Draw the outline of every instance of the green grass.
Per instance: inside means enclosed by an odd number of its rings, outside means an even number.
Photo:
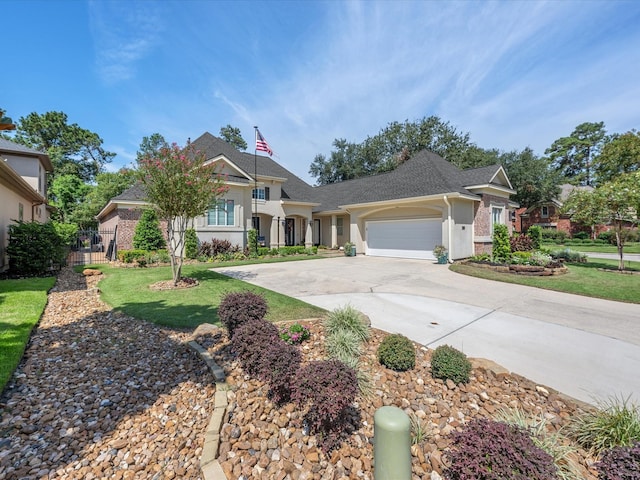
[[[234,279],[210,270],[211,264],[184,265],[182,272],[183,276],[195,278],[201,283],[195,287],[185,289],[156,291],[150,289],[149,285],[159,281],[172,280],[171,267],[136,268],[115,268],[104,265],[93,266],[104,272],[104,277],[98,285],[102,293],[101,298],[113,308],[134,317],[172,328],[193,328],[202,323],[219,324],[217,308],[224,295],[230,292],[248,290],[265,296],[269,309],[266,318],[271,321],[292,320],[323,316],[325,310],[287,296]]]
[[[567,274],[549,277],[531,277],[497,272],[472,266],[472,264],[454,264],[449,268],[455,272],[485,279],[517,284],[593,297],[632,303],[640,303],[640,298],[637,293],[640,289],[640,274],[621,274],[613,272],[601,271],[602,268],[613,269],[617,268],[617,260],[601,259],[591,259],[585,264],[567,264],[569,270]],[[635,271],[640,271],[640,262],[625,262],[625,267]]]
[[[0,280],[0,393],[4,389],[23,354],[33,328],[40,318],[47,302],[47,293],[55,283],[55,276],[46,278],[34,278],[15,280]]]
[[[542,247],[552,250],[557,250],[566,248],[570,248],[572,250],[581,252],[604,253],[609,253],[618,254],[617,246],[613,245],[563,245],[551,243],[543,243]],[[634,253],[636,254],[640,253],[640,243],[634,243],[626,244],[623,249],[623,254],[630,254]]]

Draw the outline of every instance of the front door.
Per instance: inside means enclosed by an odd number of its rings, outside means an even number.
[[[285,227],[285,246],[291,246],[295,245],[295,219],[291,218],[286,218]]]
[[[320,219],[315,219],[313,225],[313,244],[316,246],[320,245],[321,241],[320,236],[320,232],[321,228]]]

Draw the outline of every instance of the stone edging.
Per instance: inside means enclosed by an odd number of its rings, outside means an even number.
[[[225,375],[223,370],[215,362],[209,353],[199,344],[195,341],[189,341],[188,346],[196,352],[205,362],[209,368],[215,379],[216,385],[214,408],[210,421],[205,434],[205,440],[202,455],[200,459],[200,466],[204,480],[228,480],[217,459],[220,441],[220,432],[225,418],[228,405],[227,392],[229,388],[225,380]]]

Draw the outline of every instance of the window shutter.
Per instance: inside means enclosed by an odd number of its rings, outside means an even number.
[[[270,200],[270,189],[269,187],[265,187],[265,199],[266,201]]]

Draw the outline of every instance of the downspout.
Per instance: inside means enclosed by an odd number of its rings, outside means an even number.
[[[448,259],[450,263],[452,263],[451,254],[452,256],[451,245],[451,237],[452,239],[451,230],[451,205],[448,200],[447,195],[443,196],[444,201],[447,206],[447,220],[448,232],[447,245],[447,249],[449,253]]]

